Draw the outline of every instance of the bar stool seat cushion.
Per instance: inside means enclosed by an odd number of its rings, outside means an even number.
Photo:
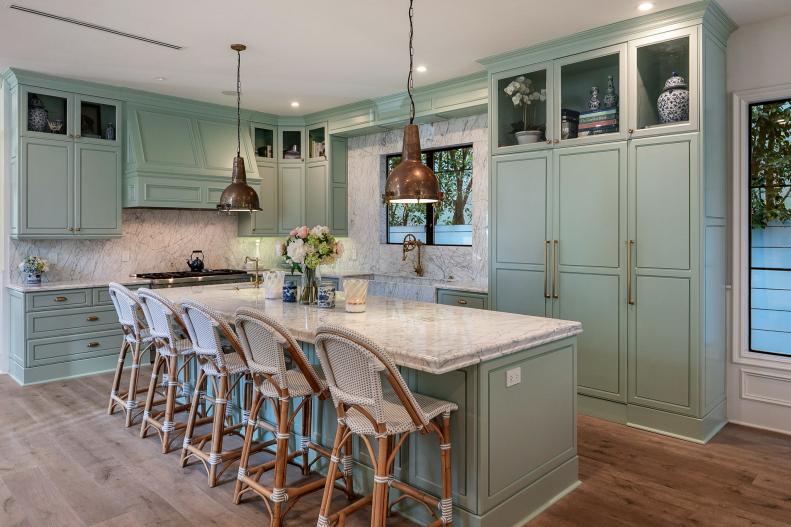
[[[386,393],[383,397],[383,414],[385,416],[386,436],[417,431],[416,427],[408,412],[394,393]],[[425,417],[425,421],[429,421],[443,413],[456,411],[459,407],[454,403],[433,398],[428,396],[413,392],[414,397],[420,407],[418,411],[422,411]],[[353,407],[346,412],[346,424],[354,433],[376,437],[377,433],[369,419]],[[372,409],[364,408],[371,413]]]
[[[228,373],[233,374],[247,373],[249,371],[242,358],[237,353],[233,352],[224,354],[224,359]],[[214,376],[219,376],[222,374],[213,361],[208,361],[201,365],[207,375]]]
[[[140,338],[141,344],[147,344],[152,342],[153,338],[148,328],[142,328],[140,331]],[[129,333],[124,336],[125,340],[132,344],[137,342],[136,336],[132,333]]]
[[[304,397],[315,393],[302,372],[296,369],[286,371],[286,384],[290,397]],[[278,397],[278,392],[275,386],[274,387],[268,378],[258,387],[261,394],[267,397]],[[322,390],[326,389],[327,385],[321,374],[317,372],[317,377]],[[251,370],[256,373],[256,367],[252,364]]]
[[[175,355],[188,355],[194,353],[193,345],[190,339],[181,339],[174,342],[174,347],[176,351]],[[159,350],[160,354],[166,356],[172,356],[171,349],[169,346],[162,346]]]

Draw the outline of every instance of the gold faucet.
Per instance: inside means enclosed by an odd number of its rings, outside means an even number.
[[[259,270],[259,258],[255,257],[245,256],[245,266],[249,262],[254,262],[255,264],[254,276],[251,280],[255,288],[260,288],[261,282]]]
[[[423,276],[424,270],[421,261],[421,248],[424,244],[411,233],[405,236],[402,245],[402,261],[406,261],[407,253],[417,248],[417,261],[414,270],[417,276]]]

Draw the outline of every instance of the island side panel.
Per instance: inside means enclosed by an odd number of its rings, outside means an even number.
[[[479,502],[478,513],[484,520],[480,525],[521,525],[579,484],[578,471],[576,413],[576,367],[577,339],[572,337],[481,363],[479,373],[480,392],[479,461]],[[511,386],[506,385],[507,372],[520,369],[521,381]]]

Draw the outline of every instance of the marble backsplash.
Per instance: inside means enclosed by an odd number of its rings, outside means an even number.
[[[113,279],[141,272],[187,270],[186,261],[192,250],[203,249],[208,268],[243,268],[245,255],[260,256],[262,267],[276,267],[281,261],[274,254],[274,245],[283,238],[237,238],[237,218],[210,211],[147,209],[124,209],[123,214],[123,238],[107,240],[10,240],[7,264],[11,282],[21,281],[17,266],[26,255],[37,255],[50,261],[52,267],[46,276],[48,281]],[[413,276],[414,252],[403,263],[400,246],[383,244],[384,209],[380,197],[384,183],[384,156],[401,150],[402,133],[401,129],[349,139],[348,179],[349,187],[349,238],[342,238],[346,251],[343,258],[327,271],[354,272]],[[487,119],[485,114],[420,126],[422,147],[429,148],[473,143],[473,188],[472,193],[473,247],[425,247],[423,257],[426,278],[442,280],[451,278],[485,287],[487,282],[488,152]]]

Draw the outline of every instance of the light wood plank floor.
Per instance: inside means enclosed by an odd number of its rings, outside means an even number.
[[[138,440],[138,428],[124,429],[119,414],[109,418],[105,413],[110,375],[101,375],[22,388],[7,376],[0,376],[0,526],[117,527],[208,525],[268,525],[268,518],[261,502],[252,498],[239,506],[232,505],[232,482],[208,489],[203,470],[196,466],[180,469],[176,453],[162,456],[154,439]],[[532,521],[530,527],[603,526],[791,526],[791,438],[730,424],[707,446],[697,445],[585,417],[579,417],[579,444],[583,485]],[[305,498],[287,518],[287,526],[314,526],[320,495]],[[364,512],[351,519],[349,526],[369,525]],[[403,526],[412,524],[395,517],[388,525]],[[336,492],[338,505],[346,501]]]

